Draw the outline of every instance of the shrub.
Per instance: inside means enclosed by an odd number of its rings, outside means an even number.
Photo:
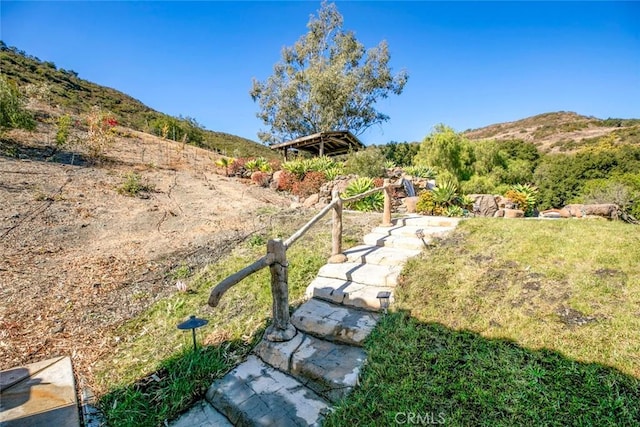
[[[429,166],[408,166],[403,169],[406,173],[414,177],[429,179],[435,179],[437,174],[434,168]]]
[[[145,180],[143,181],[142,177],[138,174],[134,172],[130,172],[125,175],[125,180],[122,185],[118,189],[118,193],[134,197],[135,196],[139,196],[143,193],[151,192],[155,190],[154,186]]]
[[[271,172],[271,166],[267,160],[263,157],[259,157],[254,159],[248,160],[245,165],[246,169],[251,172],[259,171],[264,172]]]
[[[347,173],[354,174],[364,177],[369,177],[373,178],[378,177],[384,177],[386,174],[385,159],[381,152],[373,146],[368,149],[350,153],[345,163],[345,169]]]
[[[112,145],[115,139],[114,127],[117,125],[117,121],[111,112],[104,111],[98,106],[94,106],[85,116],[85,120],[88,127],[87,132],[82,141],[88,152],[89,156],[93,159],[97,159],[101,158],[108,147]]]
[[[4,76],[0,75],[0,131],[4,129],[23,128],[21,129],[31,130],[35,129],[35,121],[32,114],[25,108],[25,101],[18,90],[17,86],[9,82]]]
[[[433,191],[433,199],[435,203],[441,206],[445,207],[456,203],[458,195],[457,194],[457,186],[455,182],[451,180],[442,180]]]
[[[538,193],[538,189],[532,185],[526,184],[514,184],[504,195],[518,205],[525,213],[528,216],[532,215],[534,209],[537,203]]]
[[[325,175],[323,172],[315,171],[311,171],[306,173],[302,181],[296,182],[293,184],[292,193],[297,196],[302,197],[307,197],[311,195],[319,192],[320,188],[326,181]]]
[[[283,170],[278,181],[278,185],[277,190],[282,191],[292,192],[294,184],[298,183],[299,181],[296,175],[290,172]]]
[[[215,165],[221,168],[224,168],[225,172],[225,176],[229,176],[230,167],[235,163],[235,159],[234,158],[226,157],[222,157],[215,162]]]
[[[462,207],[455,205],[450,205],[452,206],[447,206],[444,210],[443,215],[447,216],[448,217],[461,217],[464,215],[464,211]]]
[[[439,209],[434,200],[433,193],[432,191],[425,191],[420,194],[418,200],[416,204],[416,211],[419,213],[429,215],[439,215],[435,212],[437,208]]]
[[[72,122],[71,115],[66,114],[57,118],[56,127],[56,134],[55,139],[56,147],[60,148],[67,145],[69,139]]]
[[[270,173],[258,171],[252,174],[251,178],[252,182],[253,182],[262,187],[268,187],[270,183],[271,177]]]
[[[382,192],[377,192],[356,201],[348,203],[347,207],[354,210],[366,212],[375,211],[381,211],[384,206],[384,197]],[[376,187],[374,180],[368,177],[360,177],[350,183],[345,190],[341,197],[344,198],[352,197],[363,193]]]

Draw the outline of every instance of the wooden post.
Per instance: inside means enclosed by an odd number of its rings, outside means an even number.
[[[392,226],[391,219],[391,196],[390,192],[391,190],[390,183],[389,179],[385,179],[383,185],[384,191],[383,189],[384,197],[384,210],[383,215],[382,226],[388,227]]]
[[[319,155],[320,157],[324,156],[324,141],[321,139],[319,146]]]
[[[340,199],[338,189],[334,187],[332,191],[332,200],[336,202],[335,206],[332,212],[332,257],[335,257],[337,255],[342,254],[342,234],[343,230],[342,221],[342,200]]]
[[[271,288],[273,301],[272,310],[272,323],[266,332],[266,338],[270,341],[277,342],[288,341],[296,335],[297,331],[290,322],[288,298],[288,269],[286,257],[286,249],[281,239],[273,239],[268,241],[267,248],[267,257],[273,255],[273,261],[270,266],[271,278]]]

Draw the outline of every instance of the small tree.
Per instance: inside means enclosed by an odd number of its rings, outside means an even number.
[[[262,83],[254,79],[250,94],[253,100],[259,102],[260,110],[257,116],[269,127],[269,131],[261,131],[258,135],[263,142],[274,143],[323,131],[348,130],[357,135],[373,125],[387,121],[389,117],[373,108],[378,99],[387,97],[389,93],[401,94],[408,77],[405,71],[393,76],[388,64],[390,56],[385,40],[376,47],[366,51],[363,45],[357,41],[353,32],[342,30],[343,18],[333,3],[323,2],[317,16],[312,16],[307,26],[309,31],[291,47],[285,47],[282,52],[282,61],[274,65],[274,74]]]
[[[25,100],[21,95],[16,85],[8,81],[4,76],[0,75],[0,132],[7,129],[20,128],[28,130],[35,130],[35,121],[31,113],[25,109]]]

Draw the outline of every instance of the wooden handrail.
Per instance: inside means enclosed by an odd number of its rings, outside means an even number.
[[[288,298],[288,267],[286,257],[286,251],[314,225],[330,211],[333,211],[332,220],[332,257],[342,253],[342,208],[344,203],[356,201],[379,191],[384,191],[384,208],[382,226],[391,226],[391,202],[390,189],[398,185],[389,183],[389,179],[385,179],[383,186],[372,189],[360,194],[342,200],[336,188],[332,191],[332,201],[285,241],[278,239],[269,240],[267,247],[267,254],[252,264],[229,276],[217,284],[212,290],[207,303],[214,308],[218,305],[223,294],[246,277],[268,266],[271,271],[271,285],[273,301],[273,322],[266,332],[267,339],[271,341],[289,341],[296,333],[296,329],[289,323]]]

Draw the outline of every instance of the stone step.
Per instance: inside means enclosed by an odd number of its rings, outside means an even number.
[[[402,249],[387,247],[365,245],[355,246],[343,252],[347,258],[347,262],[354,263],[362,263],[382,265],[400,265],[407,261],[410,258],[419,255],[421,251],[413,249]]]
[[[170,424],[171,427],[231,427],[233,426],[226,417],[216,410],[204,399],[193,405],[190,410],[180,416],[177,420]]]
[[[425,236],[440,237],[446,235],[456,227],[426,226],[404,225],[396,225],[398,226],[386,227],[379,226],[373,229],[371,233],[391,235],[392,236],[414,237]]]
[[[316,277],[307,288],[306,293],[307,298],[316,298],[338,304],[374,311],[380,311],[380,302],[377,296],[380,291],[388,291],[392,293],[390,301],[393,304],[393,291],[394,287],[386,286],[374,286],[343,280],[330,278]]]
[[[363,237],[363,240],[366,245],[397,248],[398,249],[421,250],[425,248],[425,245],[430,243],[432,239],[428,236],[422,239],[416,237],[396,236],[392,236],[385,233],[369,233]]]
[[[254,351],[264,362],[295,377],[300,382],[331,402],[336,402],[342,399],[356,386],[361,369],[366,359],[366,353],[362,348],[323,340],[300,332],[289,342],[273,342],[263,339]]]
[[[206,394],[206,399],[234,425],[251,426],[319,426],[329,409],[329,402],[294,378],[266,364],[256,356],[250,355],[246,361],[239,365],[222,378],[212,384]]]
[[[312,298],[300,306],[291,317],[291,323],[300,331],[327,340],[357,346],[362,346],[366,338],[374,328],[379,316],[370,312],[342,306],[334,304],[314,298]]]
[[[455,228],[462,219],[460,218],[456,218],[436,216],[414,215],[403,216],[405,217],[394,218],[391,222],[395,225],[400,226],[400,225],[424,227],[434,226],[437,227],[451,227]]]
[[[388,265],[382,265],[355,263],[347,263],[337,264],[327,264],[319,269],[318,276],[320,277],[337,279],[365,284],[373,286],[395,286],[399,275],[402,270],[402,266]]]

